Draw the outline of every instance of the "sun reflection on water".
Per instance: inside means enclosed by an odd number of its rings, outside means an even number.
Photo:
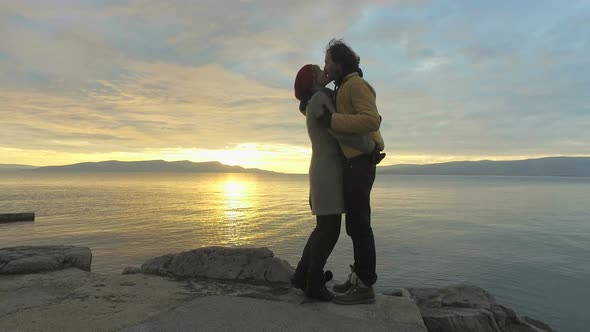
[[[242,178],[234,177],[230,177],[219,182],[221,197],[220,212],[221,230],[220,234],[225,240],[225,244],[232,245],[243,245],[250,244],[258,237],[254,231],[253,219],[258,203],[255,198],[256,183]]]

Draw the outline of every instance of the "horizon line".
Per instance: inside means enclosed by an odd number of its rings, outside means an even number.
[[[68,164],[44,165],[43,166],[26,164],[10,163],[0,163],[0,165],[9,165],[26,166],[39,168],[46,167],[55,167],[68,166],[87,163],[118,162],[132,163],[133,162],[142,162],[159,161],[168,163],[181,162],[188,162],[196,164],[214,163],[218,163],[225,166],[233,166],[240,167],[246,170],[257,170],[285,174],[307,174],[305,173],[293,173],[274,171],[261,168],[249,168],[239,165],[225,164],[218,160],[200,161],[192,161],[187,159],[177,160],[154,159],[140,160],[124,160],[108,159],[110,160],[94,161],[85,161]],[[499,160],[487,159],[461,160],[420,164],[410,163],[404,163],[381,165],[376,166],[379,167],[385,167],[403,165],[421,166],[452,163],[459,162],[473,162],[490,161],[494,162],[505,161],[516,161],[535,160],[555,158],[590,158],[590,155],[554,155],[556,156],[535,157],[520,159],[503,159]]]

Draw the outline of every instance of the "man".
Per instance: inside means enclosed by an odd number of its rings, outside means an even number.
[[[374,89],[362,77],[362,72],[359,67],[360,59],[352,49],[341,40],[332,39],[326,50],[324,71],[330,80],[334,80],[337,89],[335,101],[336,113],[324,112],[322,119],[324,126],[332,128],[336,132],[359,135],[366,135],[376,143],[375,153],[367,154],[341,143],[340,146],[346,160],[343,177],[344,193],[344,200],[346,211],[346,231],[353,241],[354,261],[348,280],[343,284],[334,286],[333,291],[341,294],[334,297],[333,302],[339,304],[351,304],[374,303],[375,297],[373,286],[377,279],[375,242],[371,224],[370,194],[375,178],[376,165],[383,157],[384,142],[379,130],[381,119],[376,107],[376,95]]]

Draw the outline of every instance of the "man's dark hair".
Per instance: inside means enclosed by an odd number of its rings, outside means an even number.
[[[333,38],[329,43],[325,51],[328,52],[335,63],[341,65],[345,71],[356,71],[359,69],[360,57],[341,39],[337,39]]]

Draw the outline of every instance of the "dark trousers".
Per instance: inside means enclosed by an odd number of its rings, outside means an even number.
[[[335,215],[321,215],[316,216],[316,226],[310,235],[305,246],[302,256],[295,271],[294,278],[305,283],[306,292],[315,292],[325,285],[323,272],[326,262],[337,242],[340,234],[341,226],[341,214]]]
[[[376,253],[374,236],[371,225],[370,193],[375,179],[376,166],[369,156],[363,155],[351,159],[346,162],[344,169],[344,198],[346,209],[346,217],[345,221],[347,234],[351,237],[353,243],[354,261],[353,269],[360,279],[366,286],[370,286],[374,285],[377,279],[376,268]]]

